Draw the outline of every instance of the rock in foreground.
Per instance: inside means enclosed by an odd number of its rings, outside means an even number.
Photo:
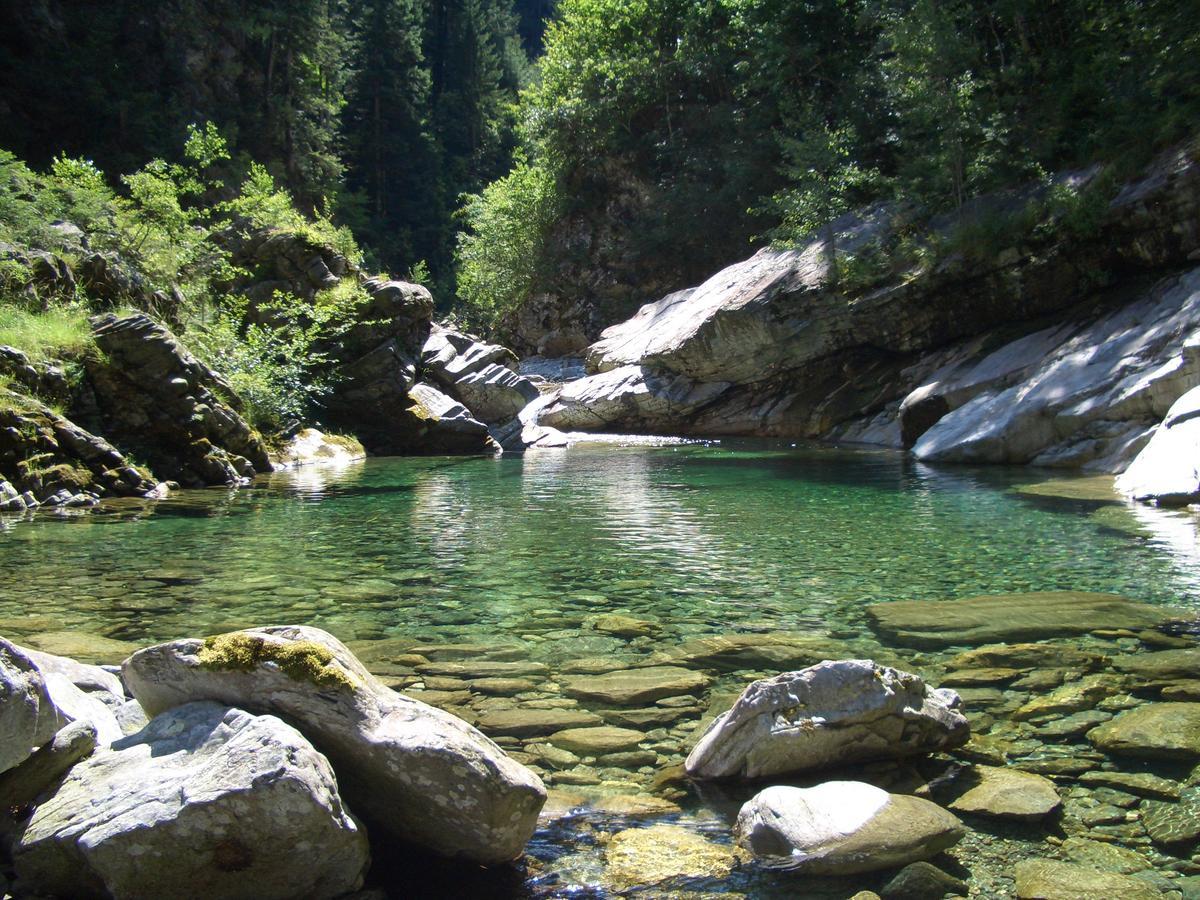
[[[211,700],[282,716],[297,725],[334,764],[344,796],[369,825],[447,856],[459,856],[489,865],[518,858],[534,829],[546,792],[540,780],[478,731],[452,715],[394,692],[373,677],[345,646],[323,630],[282,625],[213,638],[183,640],[144,649],[125,662],[124,672],[134,696],[151,715],[194,700]]]
[[[14,865],[22,892],[70,897],[129,897],[218,898],[247,896],[250,888],[256,898],[335,897],[358,888],[369,860],[366,836],[342,806],[329,763],[294,729],[273,716],[257,716],[211,703],[188,704],[156,718],[141,732],[77,764],[53,796],[38,805],[13,847]]]
[[[0,639],[0,772],[7,771],[27,759],[35,748],[47,742],[67,722],[54,706],[46,684],[37,666],[15,645]]]
[[[953,691],[929,689],[919,676],[875,664],[869,660],[830,661],[756,682],[747,687],[731,709],[713,722],[686,760],[687,773],[697,778],[759,777],[812,770],[866,760],[904,757],[962,745],[970,735],[966,718],[958,711],[959,698]]]
[[[862,782],[836,781],[805,789],[776,785],[757,794],[740,809],[735,828],[736,840],[764,865],[816,874],[842,875],[886,869],[929,858],[957,843],[967,832],[955,816],[927,800],[905,795],[894,795]]]

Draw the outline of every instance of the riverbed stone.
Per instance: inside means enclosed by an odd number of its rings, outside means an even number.
[[[275,626],[202,640],[186,639],[142,650],[126,661],[123,671],[133,695],[151,715],[192,700],[209,699],[282,716],[297,724],[334,764],[344,795],[370,826],[448,857],[459,856],[483,863],[501,863],[519,857],[534,828],[546,791],[536,775],[511,759],[492,741],[457,717],[385,688],[334,636],[313,627]]]
[[[905,866],[883,887],[880,894],[881,900],[942,900],[946,895],[966,896],[969,889],[967,883],[950,875],[928,862],[920,861]]]
[[[1012,718],[1019,721],[1055,715],[1064,715],[1092,708],[1107,696],[1121,692],[1124,686],[1123,679],[1113,677],[1109,675],[1090,675],[1063,685],[1048,694],[1034,697],[1013,711]]]
[[[1165,702],[1148,704],[1128,710],[1088,733],[1089,740],[1100,749],[1117,755],[1159,759],[1192,760],[1200,759],[1200,703]]]
[[[78,688],[86,693],[97,693],[104,702],[113,703],[120,703],[125,701],[124,687],[116,674],[96,665],[88,665],[67,657],[53,655],[29,648],[22,647],[21,651],[34,663],[43,674],[55,673],[65,677]]]
[[[923,798],[889,793],[863,782],[831,781],[808,789],[774,785],[760,792],[740,808],[735,827],[735,839],[763,865],[815,874],[851,874],[890,868],[931,857],[957,843],[967,831],[954,815]]]
[[[1157,625],[1173,617],[1175,612],[1167,608],[1136,602],[1114,594],[1057,591],[984,596],[942,601],[895,601],[868,605],[867,613],[873,627],[883,636],[904,646],[933,649],[950,646],[1033,640],[1086,633],[1100,629],[1140,629]]]
[[[1178,800],[1180,796],[1180,787],[1178,783],[1149,773],[1139,773],[1115,771],[1092,771],[1079,776],[1080,783],[1095,787],[1105,787],[1155,799]]]
[[[700,778],[756,778],[869,760],[898,758],[961,746],[969,737],[968,721],[959,710],[959,696],[949,689],[930,689],[919,676],[879,665],[870,660],[827,661],[808,668],[752,683],[744,690],[731,709],[717,717],[701,737],[685,762],[689,775]]]
[[[1141,805],[1142,823],[1153,841],[1160,846],[1178,849],[1190,847],[1200,841],[1200,788],[1189,788],[1179,801],[1147,801]]]
[[[1162,900],[1162,892],[1149,884],[1131,876],[1095,870],[1084,866],[1049,859],[1033,859],[1020,862],[1015,866],[1016,893],[1019,900],[1095,900],[1099,898],[1120,898],[1124,900]]]
[[[8,771],[28,758],[36,748],[46,743],[68,722],[54,704],[42,673],[28,656],[15,645],[0,638],[0,773]]]
[[[1066,838],[1059,850],[1068,861],[1091,869],[1122,874],[1131,874],[1151,868],[1151,863],[1145,857],[1133,850],[1108,842],[1099,841],[1077,836],[1073,836]]]
[[[480,716],[476,726],[486,733],[505,736],[526,737],[546,735],[566,729],[586,727],[603,724],[601,717],[588,711],[575,709],[536,709],[521,706],[510,709],[501,709],[489,711]]]
[[[1200,674],[1200,647],[1186,649],[1174,649],[1117,656],[1112,659],[1113,667],[1134,676],[1143,681],[1170,681],[1178,679],[1191,679]]]
[[[584,756],[598,756],[632,750],[647,738],[643,732],[610,726],[597,726],[566,729],[551,734],[546,740],[553,745]]]
[[[1038,821],[1061,806],[1061,801],[1053,783],[1048,779],[1039,775],[1004,767],[976,766],[971,773],[971,787],[949,805],[953,811],[1020,821]]]
[[[39,804],[13,844],[13,863],[22,892],[66,896],[160,896],[202,898],[244,896],[249,884],[260,898],[333,897],[359,888],[368,860],[367,836],[342,805],[331,767],[300,733],[274,716],[258,716],[213,703],[192,703],[159,716],[141,732],[76,764],[54,794]]]
[[[675,648],[659,652],[651,657],[651,663],[721,671],[754,670],[792,670],[815,664],[824,660],[842,658],[849,656],[846,645],[832,639],[806,634],[782,632],[716,635],[688,641]]]
[[[646,889],[676,880],[701,878],[722,879],[729,875],[734,865],[734,853],[729,845],[717,843],[681,825],[659,824],[644,828],[627,829],[616,833],[610,838],[605,851],[606,862],[605,879],[614,890]]]
[[[947,662],[947,667],[953,669],[969,669],[983,667],[1000,667],[1020,669],[1077,669],[1086,671],[1105,665],[1106,659],[1103,654],[1059,643],[1019,642],[985,645],[960,653]]]
[[[645,705],[662,698],[683,695],[697,695],[709,685],[711,678],[687,668],[672,666],[655,666],[642,668],[627,669],[586,677],[572,677],[562,679],[563,692],[570,696],[617,706]]]

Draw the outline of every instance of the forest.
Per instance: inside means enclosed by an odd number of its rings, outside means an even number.
[[[966,246],[1028,223],[979,214],[972,200],[1014,185],[1044,182],[1063,170],[1108,163],[1097,193],[1162,147],[1190,136],[1200,107],[1200,38],[1186,3],[1125,0],[829,0],[304,0],[300,2],[76,2],[20,0],[0,10],[0,144],[22,165],[46,174],[82,165],[120,202],[138,204],[149,174],[182,164],[189,129],[211,129],[228,151],[209,170],[204,188],[176,196],[189,241],[222,217],[211,213],[252,176],[273,181],[302,214],[348,229],[370,268],[425,282],[441,312],[482,333],[513,341],[512,316],[534,298],[552,307],[589,303],[602,325],[619,321],[645,301],[696,282],[766,242],[789,246],[848,210],[883,203],[898,224],[892,257],[919,252],[925,222],[949,214]],[[148,277],[179,281],[175,270]]]

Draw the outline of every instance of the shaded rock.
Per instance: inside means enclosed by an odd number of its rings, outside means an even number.
[[[106,431],[140,454],[159,475],[193,485],[233,483],[244,477],[272,470],[267,450],[260,436],[242,419],[240,402],[230,384],[186,350],[169,330],[142,313],[121,316],[108,314],[92,319],[93,335],[102,355],[87,361],[88,372],[100,405]]]
[[[644,889],[676,880],[697,878],[722,879],[732,871],[734,857],[730,846],[716,843],[679,825],[659,824],[644,828],[629,829],[615,833],[609,841],[605,851],[606,862],[605,879],[615,890]]]
[[[13,644],[0,638],[0,772],[6,772],[28,759],[35,749],[47,743],[67,721],[55,706],[41,672],[29,657]]]
[[[97,748],[97,736],[95,727],[87,721],[75,721],[65,726],[21,764],[0,775],[0,808],[8,811],[23,810],[44,792],[52,787],[79,761],[87,757]],[[10,821],[0,821],[0,832],[7,832],[11,826]]]
[[[500,736],[526,737],[545,735],[566,729],[579,728],[601,724],[601,718],[596,714],[576,709],[533,709],[526,706],[510,709],[492,710],[482,714],[476,724],[485,733]]]
[[[1128,710],[1088,733],[1088,739],[1101,750],[1118,755],[1151,758],[1190,760],[1200,758],[1200,703],[1183,703],[1167,702],[1149,704]]]
[[[620,670],[598,675],[562,679],[564,693],[570,696],[616,705],[636,705],[650,703],[662,698],[683,695],[695,695],[704,690],[710,682],[709,678],[692,670],[679,667],[656,666],[651,667]]]
[[[884,886],[880,894],[881,900],[940,900],[947,895],[967,896],[968,886],[965,882],[946,873],[929,863],[922,861],[907,865]]]
[[[1137,629],[1154,626],[1173,617],[1170,609],[1132,601],[1116,595],[1065,591],[985,596],[946,601],[901,601],[873,604],[866,608],[872,627],[882,635],[905,646],[937,648],[955,645],[1030,640],[1086,633],[1100,629]]]
[[[356,439],[338,435],[328,435],[314,428],[305,428],[292,437],[284,447],[275,461],[278,467],[291,468],[317,464],[341,466],[365,458],[367,452]]]
[[[52,796],[40,802],[16,839],[11,856],[21,887],[27,892],[65,896],[144,896],[148,888],[160,896],[203,898],[243,896],[249,884],[258,897],[334,897],[360,887],[368,859],[366,836],[342,806],[334,776],[326,760],[296,731],[275,717],[253,715],[211,703],[188,704],[156,718],[145,730],[78,763]]]
[[[1200,387],[1192,387],[1174,402],[1146,445],[1116,482],[1117,489],[1136,500],[1164,505],[1183,505],[1200,500]],[[1189,344],[1194,350],[1200,345],[1193,339]]]
[[[316,628],[282,626],[235,633],[206,641],[184,640],[141,650],[124,664],[125,682],[150,715],[193,700],[208,699],[284,716],[298,724],[335,765],[344,794],[369,824],[447,856],[461,856],[484,863],[504,862],[519,856],[533,831],[546,792],[536,775],[507,757],[497,745],[458,718],[385,688],[336,638]]]
[[[972,781],[978,782],[949,805],[957,812],[1024,821],[1040,820],[1060,806],[1061,801],[1052,782],[1039,775],[1003,767],[977,766],[972,771]]]
[[[408,449],[418,448],[423,452],[478,453],[494,451],[487,426],[473,418],[468,409],[427,384],[417,383],[408,394],[411,405],[408,409],[409,415],[417,421],[412,442]]]
[[[687,773],[698,778],[761,777],[874,759],[890,759],[960,746],[970,734],[965,717],[958,711],[959,699],[953,691],[929,689],[920,677],[864,660],[830,661],[749,685],[730,710],[715,719],[686,760]]]
[[[926,859],[956,844],[967,832],[955,816],[927,800],[905,795],[895,795],[861,782],[834,781],[806,789],[781,786],[767,788],[741,807],[735,827],[735,839],[764,865],[816,874],[850,874],[879,870]]]
[[[645,734],[639,731],[611,726],[596,726],[561,730],[550,735],[547,739],[551,744],[584,756],[598,756],[636,749],[640,743],[646,739]]]
[[[1019,900],[1094,900],[1101,897],[1125,900],[1161,900],[1161,891],[1147,883],[1126,875],[1104,872],[1078,865],[1046,859],[1024,860],[1015,867],[1016,893]]]

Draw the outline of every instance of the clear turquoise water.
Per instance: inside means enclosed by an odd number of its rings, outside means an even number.
[[[251,624],[298,621],[326,628],[345,640],[397,636],[443,640],[518,639],[544,629],[548,610],[564,614],[610,609],[663,620],[662,639],[739,627],[858,628],[865,602],[1057,589],[1110,591],[1173,605],[1200,605],[1200,578],[1173,514],[1114,506],[1097,515],[1098,504],[1021,496],[1009,488],[1039,479],[1028,470],[929,468],[890,452],[726,445],[622,448],[586,447],[495,459],[380,459],[338,472],[304,471],[274,476],[249,489],[184,493],[176,499],[61,522],[45,514],[0,534],[0,621],[28,614],[122,640],[145,642]],[[563,635],[550,646],[529,648],[538,657],[589,655],[596,639]]]
[[[549,667],[524,702],[556,697],[556,666],[585,656],[633,662],[696,637],[735,632],[795,631],[834,637],[857,656],[886,653],[863,615],[868,602],[1062,589],[1115,592],[1135,599],[1200,610],[1200,563],[1193,517],[1118,503],[1026,496],[1013,488],[1059,475],[1020,469],[929,468],[896,453],[734,441],[719,445],[587,446],[492,459],[377,459],[339,471],[305,470],[263,478],[251,488],[180,493],[167,501],[123,503],[64,520],[50,514],[0,523],[0,633],[20,641],[62,631],[136,644],[282,622],[317,625],[350,642],[392,638],[500,648],[499,659],[533,659]],[[630,824],[584,815],[548,823],[533,843],[529,870],[471,886],[472,896],[605,896],[601,834]],[[654,769],[682,760],[703,709],[744,685],[748,673],[726,673],[690,715],[657,739],[658,763],[639,772],[602,772],[603,784],[580,786],[543,771],[550,786],[580,794],[649,792]],[[962,872],[986,896],[1007,896],[1012,886],[1002,878],[1014,858],[1044,852],[1040,834],[1013,833],[962,846],[961,861],[988,860]],[[797,882],[743,873],[696,888],[743,891],[750,896],[849,896],[868,881]],[[658,816],[727,843],[729,817],[744,796],[686,790],[680,813]],[[612,611],[654,623],[649,635],[620,638],[594,629],[595,616]],[[905,658],[938,671],[938,655],[907,652]],[[463,874],[455,869],[448,882],[411,896],[437,896]],[[517,700],[479,697],[474,712]],[[119,658],[123,643],[105,649]]]

